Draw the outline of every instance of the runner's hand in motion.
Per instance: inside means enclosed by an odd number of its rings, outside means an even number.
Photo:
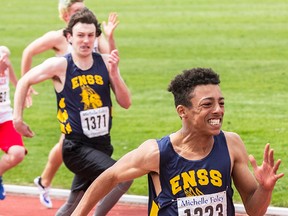
[[[33,95],[38,95],[38,92],[34,90],[32,86],[31,86],[28,91],[26,97],[25,103],[25,107],[27,108],[31,107],[33,103],[32,98]]]
[[[264,151],[263,160],[262,165],[258,167],[255,159],[251,154],[249,157],[249,159],[254,170],[254,174],[259,184],[263,189],[272,191],[277,181],[278,180],[284,176],[284,173],[277,174],[277,171],[281,163],[281,162],[280,158],[275,164],[274,161],[274,150],[270,148],[270,144],[266,144]]]
[[[112,36],[114,31],[118,25],[120,21],[118,20],[117,19],[118,16],[116,12],[115,14],[114,12],[109,14],[108,22],[107,24],[104,20],[102,24],[103,25],[103,29],[105,34],[108,39]]]
[[[15,121],[17,120],[13,120],[13,124],[15,129],[16,129],[17,132],[26,137],[31,138],[34,136],[34,133],[26,123],[21,120]]]

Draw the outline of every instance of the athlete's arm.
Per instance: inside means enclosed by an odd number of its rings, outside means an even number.
[[[109,76],[111,84],[111,87],[115,95],[117,103],[122,107],[127,109],[130,107],[131,103],[131,95],[129,90],[121,76],[120,71],[118,67],[119,59],[119,55],[117,50],[113,50],[110,55],[102,55],[104,61],[109,72]]]
[[[155,140],[148,140],[141,145],[136,149],[130,152],[125,155],[111,167],[105,171],[98,177],[93,182],[85,193],[83,197],[75,210],[72,215],[77,216],[85,216],[89,214],[90,210],[94,207],[96,203],[108,193],[119,183],[134,179],[149,173],[150,172],[159,172],[159,151],[158,146]]]
[[[61,34],[62,30],[57,30],[59,31],[51,31],[38,38],[29,44],[24,50],[22,54],[21,67],[21,72],[22,76],[31,69],[33,58],[36,55],[42,53],[46,51],[51,50],[57,51],[59,44],[63,42],[63,35]]]
[[[21,72],[22,76],[30,70],[32,66],[33,58],[34,56],[49,50],[54,50],[56,53],[61,50],[60,46],[64,43],[66,42],[64,37],[62,34],[62,30],[57,30],[59,31],[51,31],[38,38],[29,44],[24,50],[22,54],[21,67]],[[32,94],[33,94],[37,95],[38,93],[31,86],[28,91],[27,93],[26,102],[26,107],[28,107],[32,106]]]
[[[254,175],[250,170],[248,165],[249,161],[249,158],[243,142],[237,134],[233,133],[225,133],[226,137],[229,148],[230,155],[233,162],[232,175],[234,183],[242,199],[246,212],[250,215],[264,215],[271,201],[272,192],[277,180],[283,176],[282,173],[277,175],[276,173],[280,165],[280,161],[274,164],[274,160],[273,153],[269,148],[269,146],[266,146],[264,152],[264,158],[263,163],[261,167],[257,167],[256,162],[252,159],[252,163],[254,170]]]
[[[8,67],[9,71],[9,75],[10,81],[14,86],[15,87],[16,87],[18,80],[15,73],[14,69],[11,63],[11,61]]]
[[[61,79],[53,79],[57,77],[62,77],[66,71],[67,63],[66,59],[63,57],[53,57],[48,59],[41,64],[33,68],[29,71],[18,81],[14,97],[14,104],[13,121],[15,129],[22,135],[28,137],[33,137],[34,133],[30,129],[28,125],[23,122],[23,112],[25,101],[25,97],[27,94],[28,90],[31,86],[49,79],[59,80],[59,83]]]
[[[105,21],[101,24],[103,24],[103,28],[105,35],[105,37],[102,33],[98,38],[99,44],[99,52],[103,54],[109,54],[113,51],[112,50],[116,49],[116,44],[114,38],[114,31],[119,23],[118,19],[117,18],[117,13],[110,13],[109,15],[107,25]]]

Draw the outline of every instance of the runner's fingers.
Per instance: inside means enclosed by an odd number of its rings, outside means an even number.
[[[31,138],[34,136],[34,132],[32,131],[28,125],[27,126],[26,124],[27,128],[26,132],[24,136]]]
[[[280,163],[281,165],[281,161],[282,160],[278,159],[274,167],[273,166],[273,171],[276,175],[278,168],[279,170]]]
[[[283,177],[284,175],[284,173],[281,173],[276,175],[277,180]]]
[[[270,149],[269,154],[269,158],[268,159],[269,163],[273,168],[274,164],[274,150],[272,149]]]
[[[264,162],[269,163],[269,162],[268,159],[269,161],[268,157],[269,153],[270,145],[271,144],[267,143],[264,150],[263,158]]]
[[[118,60],[119,60],[119,55],[118,50],[112,50],[110,57],[111,58]]]
[[[113,22],[114,23],[116,21],[118,16],[117,13],[113,12],[111,13],[110,13],[109,17],[109,21]]]
[[[257,168],[257,164],[255,159],[253,155],[249,155],[249,159],[252,166],[255,171]]]

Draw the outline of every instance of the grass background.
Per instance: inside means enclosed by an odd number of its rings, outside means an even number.
[[[195,67],[210,67],[220,74],[222,91],[226,99],[226,111],[223,129],[237,132],[245,142],[248,152],[256,157],[260,164],[262,160],[264,145],[269,141],[275,150],[275,157],[283,160],[279,171],[287,174],[287,163],[288,113],[287,109],[288,93],[287,69],[288,43],[288,3],[283,0],[237,0],[233,1],[223,0],[193,0],[151,0],[139,1],[126,0],[120,1],[86,0],[86,5],[95,12],[100,21],[106,20],[110,11],[118,12],[120,23],[115,33],[121,59],[120,66],[121,72],[132,93],[133,105],[129,110],[124,110],[114,103],[115,108],[112,132],[112,139],[115,150],[113,157],[117,159],[149,138],[159,138],[176,130],[182,125],[174,109],[173,98],[166,90],[168,84],[173,77],[184,69]],[[50,150],[59,139],[59,128],[56,118],[56,103],[52,85],[49,80],[34,87],[40,94],[35,97],[33,106],[25,111],[25,120],[36,134],[34,138],[24,140],[29,153],[21,164],[4,175],[4,184],[33,185],[33,179],[42,172]],[[1,3],[0,12],[0,44],[8,46],[12,52],[12,62],[19,78],[22,50],[33,40],[48,31],[64,27],[64,23],[58,19],[57,1],[10,0]],[[272,205],[288,207],[287,192],[288,179],[284,177],[277,183],[273,195]],[[53,182],[53,188],[70,188],[72,174],[62,165]],[[147,195],[146,176],[135,180],[129,194]],[[55,54],[50,51],[33,58],[34,65]],[[239,194],[235,193],[235,201],[240,202]],[[14,90],[12,87],[12,98]]]

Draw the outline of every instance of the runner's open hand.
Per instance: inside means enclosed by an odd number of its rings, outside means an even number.
[[[279,179],[284,176],[284,173],[277,174],[277,171],[280,165],[281,161],[279,158],[275,164],[274,161],[274,150],[270,148],[270,144],[266,144],[264,151],[263,160],[263,161],[261,166],[257,166],[257,164],[255,158],[251,155],[250,154],[249,159],[254,170],[254,174],[256,178],[256,179],[262,188],[266,190],[273,190],[274,187],[278,179]]]

